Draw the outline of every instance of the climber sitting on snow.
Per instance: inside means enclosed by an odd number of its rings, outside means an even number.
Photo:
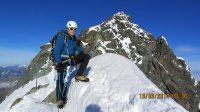
[[[56,86],[57,97],[57,101],[59,101],[59,104],[62,105],[65,103],[66,99],[66,89],[64,88],[64,84],[63,79],[65,78],[66,74],[66,70],[67,66],[69,66],[76,65],[80,63],[80,66],[75,77],[75,80],[78,81],[88,82],[89,80],[88,78],[83,75],[83,73],[86,68],[90,58],[89,55],[84,53],[83,50],[80,45],[81,41],[76,39],[75,33],[77,28],[77,23],[74,21],[68,21],[66,25],[67,29],[58,33],[56,38],[54,38],[54,41],[52,52],[54,59],[55,64],[58,75],[59,75],[58,78]]]

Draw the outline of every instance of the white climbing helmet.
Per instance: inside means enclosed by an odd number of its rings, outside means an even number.
[[[67,28],[77,28],[78,27],[76,22],[74,21],[68,21],[66,25]]]

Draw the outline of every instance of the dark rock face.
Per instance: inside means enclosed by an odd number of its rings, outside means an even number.
[[[195,81],[192,77],[189,69],[184,60],[177,58],[173,52],[168,45],[166,40],[162,35],[155,40],[153,35],[143,30],[137,25],[131,22],[131,18],[127,15],[122,12],[116,14],[112,17],[105,21],[99,25],[91,27],[81,32],[78,38],[79,38],[83,41],[83,45],[85,48],[85,52],[90,54],[92,56],[96,56],[103,53],[116,53],[124,56],[136,63],[139,68],[145,73],[148,78],[158,86],[161,90],[167,94],[181,94],[185,93],[189,95],[187,99],[175,99],[177,102],[188,110],[192,112],[196,112],[198,108],[199,98],[199,93],[195,85]]]

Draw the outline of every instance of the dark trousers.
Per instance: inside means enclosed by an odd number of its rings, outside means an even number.
[[[66,96],[67,98],[66,94],[68,90],[67,85],[65,85],[64,81],[66,74],[66,72],[61,73],[57,72],[58,76],[58,79],[56,83],[56,93],[57,101],[63,100],[61,101],[66,101]],[[88,54],[80,53],[78,56],[74,57],[74,62],[73,60],[72,65],[75,65],[80,63],[81,64],[78,71],[77,70],[77,75],[82,75],[86,68],[88,64],[90,57]]]
[[[77,64],[81,63],[81,64],[78,71],[77,70],[77,75],[82,75],[86,68],[88,64],[90,57],[88,54],[81,53],[77,56],[76,56],[74,60],[75,60],[75,64]]]
[[[62,73],[57,73],[58,77],[57,75],[58,78],[56,84],[56,95],[57,101],[61,101],[59,100],[63,101],[66,101],[66,96],[67,98],[66,94],[67,90],[67,85],[65,85],[64,81],[66,74],[66,72]]]

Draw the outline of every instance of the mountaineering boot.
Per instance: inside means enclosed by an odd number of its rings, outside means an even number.
[[[58,103],[58,108],[62,109],[64,107],[64,103],[61,99]]]
[[[89,78],[85,77],[87,76],[81,75],[76,75],[75,77],[75,81],[78,82],[78,81],[89,82]]]

